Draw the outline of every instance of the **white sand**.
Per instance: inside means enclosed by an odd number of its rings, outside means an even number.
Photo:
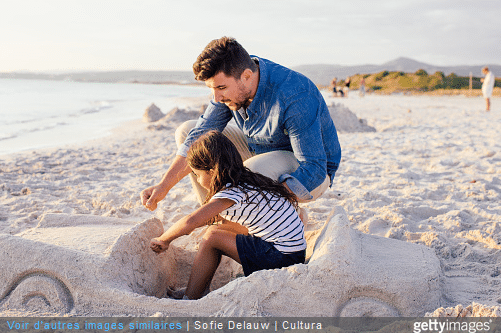
[[[327,98],[328,103],[341,103],[369,125],[375,128],[377,132],[339,132],[343,158],[333,186],[317,201],[304,206],[309,212],[309,231],[321,228],[333,207],[340,205],[346,210],[352,227],[368,234],[387,237],[424,245],[434,250],[442,265],[445,274],[444,307],[455,308],[437,310],[435,315],[460,312],[469,305],[473,315],[488,308],[490,315],[498,315],[501,298],[501,237],[501,99],[493,98],[491,113],[483,112],[484,102],[481,98],[450,97],[368,96],[364,98]],[[88,214],[120,218],[132,225],[154,216],[161,220],[166,228],[178,219],[197,207],[197,202],[187,178],[178,184],[153,213],[143,208],[139,201],[139,191],[159,181],[175,154],[174,129],[181,121],[193,117],[200,108],[193,106],[194,112],[184,115],[180,113],[152,127],[139,121],[124,126],[112,137],[76,147],[0,156],[0,233],[15,234],[26,232],[37,225],[42,215],[47,213]],[[14,315],[9,310],[0,315]]]

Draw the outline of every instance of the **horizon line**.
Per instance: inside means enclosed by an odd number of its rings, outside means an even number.
[[[131,72],[135,71],[144,72],[192,72],[192,69],[145,69],[137,68],[135,69],[91,69],[87,70],[83,69],[55,69],[35,70],[21,69],[5,71],[0,71],[1,74],[35,74],[58,75],[86,73],[95,73],[118,72]],[[419,61],[411,58],[402,56],[385,62],[380,64],[369,63],[353,65],[347,65],[323,63],[301,64],[288,67],[292,69],[307,66],[333,66],[341,68],[359,67],[366,66],[383,66],[399,60],[409,60],[423,65],[440,68],[441,67],[445,68],[454,67],[473,67],[494,66],[501,66],[501,64],[490,63],[469,65],[470,64],[448,65],[436,65]]]

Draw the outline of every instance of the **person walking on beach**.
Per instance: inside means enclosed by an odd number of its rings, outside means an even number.
[[[242,265],[245,277],[258,270],[279,268],[305,262],[306,241],[304,234],[304,226],[296,211],[297,205],[296,197],[280,183],[260,174],[252,172],[244,166],[239,152],[230,140],[218,131],[209,131],[196,140],[190,147],[187,156],[187,163],[201,184],[208,192],[203,205],[194,212],[179,220],[160,236],[150,241],[150,247],[157,254],[167,250],[171,242],[179,237],[190,234],[194,229],[210,224],[201,242],[193,264],[187,288],[183,290],[174,291],[168,288],[166,293],[171,297],[181,299],[199,299],[208,292],[211,281],[223,255],[230,257]]]
[[[337,78],[333,78],[331,82],[331,89],[333,96],[334,97],[338,97],[338,94],[341,94],[341,97],[345,96],[343,90],[338,88],[337,85]]]
[[[348,97],[348,94],[350,90],[351,78],[348,76],[345,81],[345,83],[344,81],[345,86],[343,90],[344,92],[344,96],[347,97]]]
[[[197,80],[204,81],[213,93],[213,99],[201,117],[197,120],[185,122],[176,131],[176,142],[179,146],[175,159],[159,183],[146,189],[141,192],[141,202],[146,208],[153,210],[175,184],[192,172],[186,161],[187,153],[192,143],[203,134],[212,129],[219,130],[235,144],[246,166],[251,170],[278,181],[296,196],[299,202],[307,202],[317,199],[332,183],[341,159],[341,149],[338,139],[337,132],[324,99],[314,83],[303,75],[263,58],[250,56],[244,48],[233,38],[223,37],[210,42],[198,57],[193,66],[194,73]],[[200,203],[205,202],[207,192],[199,183],[195,177],[190,176]],[[237,126],[227,124],[233,118]]]
[[[365,79],[362,77],[360,84],[359,93],[360,96],[363,97],[365,96]]]
[[[489,69],[487,66],[482,69],[482,73],[486,76],[485,77],[482,81],[482,91],[483,95],[486,100],[486,111],[490,111],[490,98],[491,98],[495,82],[495,78],[493,74]]]

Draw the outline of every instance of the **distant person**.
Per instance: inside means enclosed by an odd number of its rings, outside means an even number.
[[[344,96],[347,97],[350,89],[348,88],[350,88],[351,80],[349,76],[348,76],[345,81],[345,86],[343,90],[344,92]]]
[[[365,81],[363,77],[362,78],[360,83],[359,94],[361,97],[365,96]]]
[[[228,137],[237,147],[246,167],[280,182],[297,197],[298,202],[306,202],[316,200],[332,183],[341,159],[341,150],[336,129],[322,95],[314,83],[303,75],[268,60],[258,57],[251,57],[243,47],[233,38],[223,37],[210,42],[198,57],[193,67],[196,79],[205,83],[213,92],[213,99],[201,117],[184,123],[176,130],[177,155],[160,182],[142,191],[140,195],[142,204],[151,211],[156,210],[158,202],[164,199],[172,187],[192,171],[186,160],[187,152],[194,141],[209,130],[218,130]],[[205,202],[207,192],[200,184],[196,177],[191,175],[193,187],[200,203]],[[237,126],[227,124],[233,119]],[[300,212],[303,218],[305,212]]]
[[[339,87],[338,83],[337,78],[335,78],[331,81],[331,85],[334,98],[335,97],[344,97],[344,92],[342,88],[340,87]]]
[[[168,249],[172,241],[182,236],[190,234],[194,229],[210,225],[205,232],[194,261],[186,290],[173,291],[169,287],[166,293],[173,298],[193,300],[201,298],[206,294],[223,255],[230,257],[242,265],[245,277],[258,270],[280,268],[305,262],[306,243],[303,224],[296,211],[297,205],[296,196],[290,192],[280,183],[246,168],[236,147],[228,138],[218,131],[210,131],[200,137],[190,146],[187,157],[187,163],[203,187],[208,191],[208,195],[201,207],[178,221],[159,237],[151,239],[150,246],[154,252],[160,253]]]
[[[482,73],[485,75],[485,79],[481,79],[482,83],[482,91],[483,95],[486,100],[486,111],[490,111],[490,98],[491,98],[495,82],[495,78],[493,74],[489,69],[487,66],[482,69]]]
[[[337,97],[340,92],[337,86],[337,78],[333,78],[331,82],[331,89],[333,96],[333,97]],[[342,91],[341,92],[342,94]]]

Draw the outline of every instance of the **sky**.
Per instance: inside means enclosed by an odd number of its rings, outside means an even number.
[[[0,21],[0,72],[21,71],[50,72],[133,70],[189,70],[198,55],[211,40],[224,36],[234,37],[251,54],[272,60],[288,67],[310,64],[362,65],[367,64],[382,64],[400,57],[404,57],[439,66],[501,64],[501,0],[302,0],[257,0],[249,1],[227,0],[43,0],[1,0]]]

